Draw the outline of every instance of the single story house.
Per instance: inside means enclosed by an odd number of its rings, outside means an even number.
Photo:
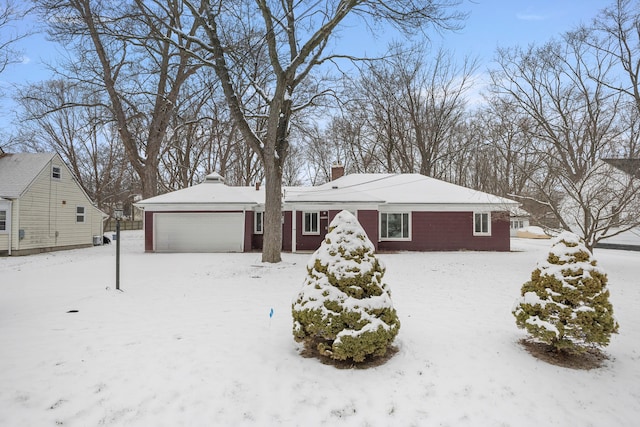
[[[6,153],[0,149],[0,254],[9,255],[24,255],[33,253],[90,246],[101,243],[105,214],[94,205],[74,177],[59,155],[54,153]]]
[[[419,251],[474,250],[510,251],[510,210],[519,204],[511,200],[456,185],[419,174],[352,174],[339,177],[323,185],[311,187],[288,187],[283,189],[283,251],[311,251],[318,248],[333,217],[343,209],[354,213],[378,251]],[[145,252],[246,252],[262,249],[265,192],[258,184],[254,187],[229,187],[218,173],[212,173],[202,183],[191,187],[137,202],[136,206],[144,209]]]

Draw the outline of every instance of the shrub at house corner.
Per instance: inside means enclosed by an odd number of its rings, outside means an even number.
[[[556,351],[563,350],[572,353],[582,353],[589,347],[600,347],[608,345],[612,334],[618,332],[618,325],[614,317],[607,287],[607,276],[597,265],[590,252],[579,237],[569,232],[564,232],[555,238],[546,261],[540,262],[531,275],[531,280],[522,285],[521,296],[514,306],[513,311],[518,327],[525,329],[537,341],[552,345]]]
[[[398,332],[400,324],[387,287],[383,281],[385,269],[374,253],[374,247],[355,217],[347,211],[342,211],[331,222],[328,233],[320,247],[312,256],[307,265],[307,276],[292,309],[294,323],[293,332],[296,341],[305,343],[308,348],[317,349],[319,353],[337,360],[350,360],[361,363],[368,357],[384,356]]]

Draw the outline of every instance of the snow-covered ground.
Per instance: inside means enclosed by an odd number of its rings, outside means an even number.
[[[260,264],[260,254],[144,254],[141,232],[122,232],[121,292],[115,291],[115,245],[22,257],[0,258],[0,426],[245,426],[568,426],[640,426],[640,253],[598,249],[594,257],[608,274],[612,303],[621,328],[605,351],[611,356],[604,367],[588,371],[561,368],[535,359],[516,342],[525,334],[516,328],[511,309],[521,287],[549,247],[550,241],[512,239],[512,253],[455,252],[380,254],[387,267],[386,279],[402,324],[396,343],[400,351],[384,365],[369,369],[338,369],[298,355],[299,345],[292,340],[291,303],[303,283],[308,254],[283,254],[284,262],[277,265]]]

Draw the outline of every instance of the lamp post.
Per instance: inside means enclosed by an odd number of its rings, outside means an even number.
[[[123,217],[123,209],[122,202],[118,202],[115,209],[114,213],[116,221],[116,290],[120,290],[120,285],[119,281],[120,275],[120,222]]]

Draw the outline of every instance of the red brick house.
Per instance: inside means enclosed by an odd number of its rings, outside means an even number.
[[[510,251],[510,233],[509,210],[519,204],[511,200],[459,186],[418,174],[351,174],[316,187],[289,187],[284,189],[283,206],[283,235],[282,250],[291,252],[315,250],[320,244],[333,217],[343,209],[354,213],[378,251],[437,251],[472,250]],[[136,206],[144,209],[145,231],[145,252],[247,252],[262,249],[264,190],[259,187],[228,187],[221,176],[215,173],[208,176],[204,182],[195,186],[138,202]]]

